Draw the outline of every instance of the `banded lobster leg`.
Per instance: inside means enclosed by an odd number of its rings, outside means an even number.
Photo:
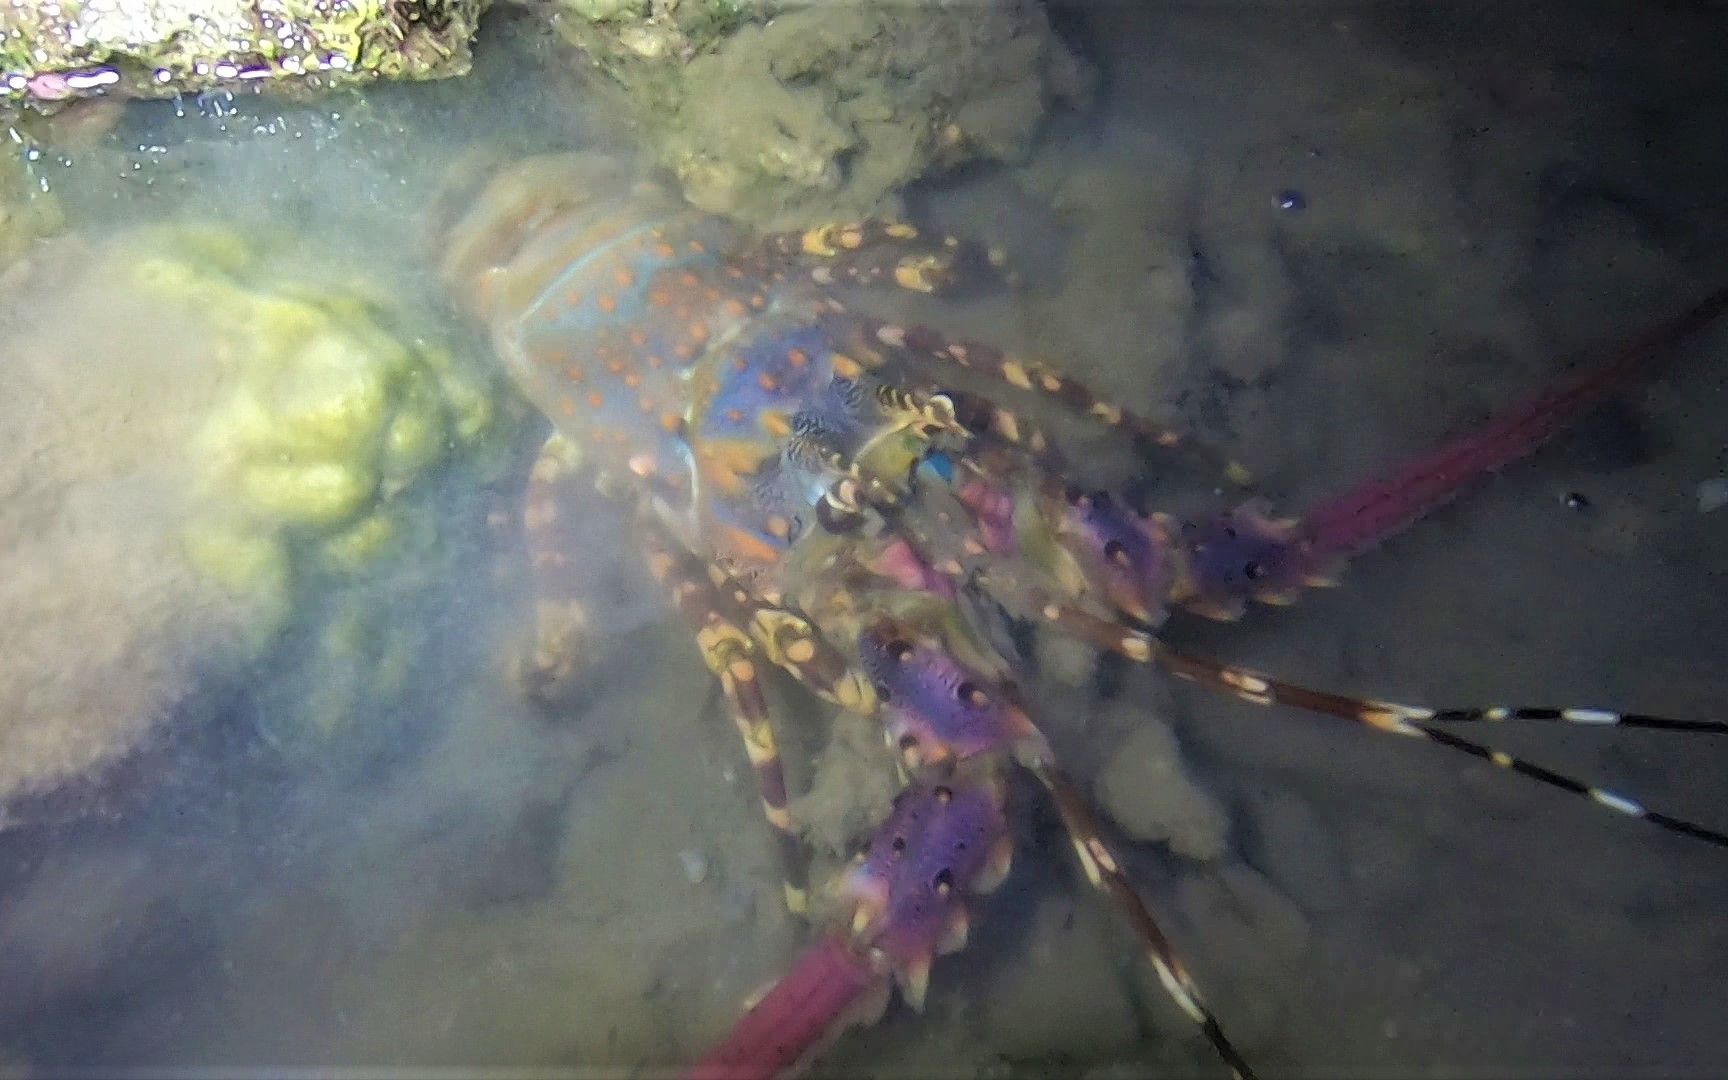
[[[741,589],[720,587],[724,578],[682,547],[644,510],[636,537],[644,547],[646,568],[671,597],[678,612],[690,624],[705,663],[716,676],[751,766],[765,817],[774,832],[788,910],[802,914],[807,902],[807,857],[789,814],[787,786],[768,708],[758,679],[757,658],[766,654],[770,661],[788,666],[830,697],[844,700],[858,691],[844,680],[844,664],[794,617],[775,621],[773,611],[755,606]],[[531,695],[548,704],[558,704],[582,666],[592,637],[610,626],[595,626],[593,576],[568,574],[570,552],[583,550],[589,560],[606,555],[572,543],[571,529],[587,516],[570,510],[571,496],[598,497],[592,479],[581,471],[579,452],[560,435],[549,437],[531,471],[522,522],[536,584],[536,639],[528,655],[518,662],[517,677]]]
[[[867,220],[819,225],[805,230],[773,233],[758,239],[756,251],[740,258],[743,264],[776,277],[785,276],[773,267],[788,264],[804,269],[810,280],[823,287],[841,284],[871,286],[890,284],[907,291],[943,295],[1009,280],[1001,253],[955,236],[929,232],[904,222]],[[849,313],[836,303],[833,310],[877,344],[898,352],[902,359],[921,364],[929,362],[982,373],[1023,391],[1048,398],[1134,438],[1146,448],[1187,455],[1236,488],[1245,489],[1253,483],[1249,471],[1220,450],[1103,397],[1082,382],[1044,362],[1010,356],[990,344],[949,339],[927,327],[909,326]]]
[[[976,372],[1024,392],[1046,398],[1114,430],[1121,430],[1145,449],[1183,456],[1237,490],[1249,489],[1254,481],[1249,470],[1222,450],[1103,397],[1086,384],[1044,362],[1008,354],[988,343],[951,339],[933,329],[921,326],[907,326],[846,312],[836,312],[836,318],[845,320],[876,345],[889,349],[900,361]]]
[[[752,768],[765,817],[774,832],[787,909],[801,915],[808,907],[807,856],[790,814],[786,779],[756,661],[760,650],[728,597],[720,590],[701,561],[675,544],[670,536],[644,512],[640,537],[648,570],[668,592],[681,616],[693,627],[702,658],[718,680]]]
[[[1088,882],[1124,914],[1164,987],[1239,1078],[1253,1073],[1223,1032],[1171,943],[1122,872],[1083,796],[1057,764],[1047,742],[1020,705],[1015,689],[957,660],[935,602],[925,611],[873,617],[858,637],[860,668],[874,686],[878,717],[913,781],[836,888],[848,909],[850,926],[819,940],[695,1069],[697,1078],[768,1077],[792,1070],[846,1026],[871,1019],[879,1010],[890,974],[911,1006],[922,1008],[933,958],[964,946],[969,930],[967,900],[992,890],[1007,872],[1012,855],[1002,807],[1006,767],[1012,762],[1031,772],[1050,793]]]
[[[828,223],[797,231],[770,233],[758,239],[754,251],[740,257],[740,261],[772,279],[785,279],[789,268],[801,271],[811,282],[824,287],[845,284],[865,286],[889,285],[916,293],[947,295],[970,288],[1000,283],[1003,279],[1001,254],[972,241],[926,230],[905,222],[873,219]]]

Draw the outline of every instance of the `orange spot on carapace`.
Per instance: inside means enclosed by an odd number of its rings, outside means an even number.
[[[621,288],[627,288],[634,284],[635,278],[631,270],[625,266],[619,266],[614,272],[613,278],[616,284]]]
[[[704,323],[696,322],[689,326],[688,333],[691,339],[695,342],[700,343],[706,340],[709,332]]]
[[[751,296],[750,301],[750,306],[756,310],[760,310],[765,306],[766,300],[762,294],[758,293]]]
[[[633,371],[626,374],[623,380],[626,386],[633,389],[640,385],[640,376]]]
[[[598,409],[602,407],[604,403],[604,396],[598,391],[589,393],[586,400],[589,406],[593,408]]]
[[[726,313],[734,317],[741,317],[745,315],[747,310],[746,306],[740,301],[734,298],[728,301],[725,306]]]
[[[733,423],[737,423],[742,422],[744,413],[737,408],[727,409],[725,416],[727,420]]]
[[[803,368],[808,362],[808,355],[802,350],[797,348],[793,348],[788,351],[787,356],[789,363],[795,368]]]
[[[640,329],[632,329],[628,336],[632,345],[637,348],[641,348],[645,346],[647,338],[645,332]]]
[[[676,253],[672,245],[662,242],[655,245],[654,251],[655,255],[661,258],[666,259],[672,258]]]
[[[609,314],[613,313],[616,309],[617,304],[615,298],[609,294],[602,294],[597,300],[597,305],[602,312]]]
[[[666,289],[654,289],[649,294],[648,299],[650,306],[663,308],[669,306],[671,302],[671,295]]]
[[[764,391],[771,392],[775,391],[779,388],[780,382],[773,374],[764,372],[758,378],[758,384]]]
[[[672,434],[678,434],[683,424],[682,418],[676,413],[668,411],[661,414],[660,423],[663,429]]]
[[[673,353],[679,360],[688,361],[692,359],[694,355],[694,351],[690,345],[681,343],[674,347]]]
[[[778,559],[780,552],[755,534],[734,526],[727,526],[722,529],[722,543],[729,548],[735,557],[756,562],[771,563]]]
[[[566,416],[573,416],[575,411],[575,403],[569,398],[563,398],[560,404],[561,412]]]

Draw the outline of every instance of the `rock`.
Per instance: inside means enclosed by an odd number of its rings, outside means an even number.
[[[1166,725],[1147,715],[1123,742],[1095,779],[1094,794],[1103,809],[1131,839],[1143,842],[1165,842],[1179,855],[1203,861],[1216,860],[1226,847],[1229,829],[1228,817],[1217,801],[1194,782],[1184,768],[1176,738]]]
[[[896,191],[925,175],[971,161],[1019,160],[1051,107],[1082,102],[1090,92],[1090,71],[1054,37],[1042,8],[1025,0],[999,0],[956,7],[932,5],[821,5],[785,8],[760,0],[694,0],[672,5],[576,0],[564,4],[555,26],[609,77],[653,156],[680,179],[687,199],[704,209],[761,224],[787,226],[893,208]]]
[[[1089,1062],[1121,1053],[1135,1045],[1139,1033],[1135,1013],[1120,976],[1124,953],[1121,936],[1091,895],[1042,901],[1024,937],[1024,948],[990,974],[991,987],[979,1000],[978,1013],[985,1043],[1002,1056],[1045,1060],[1066,1056]]]
[[[164,97],[223,86],[234,87],[284,80],[318,89],[376,78],[419,79],[460,75],[468,71],[470,39],[489,0],[365,0],[344,4],[259,4],[246,0],[207,0],[194,4],[164,0],[123,0],[117,4],[77,5],[26,0],[0,15],[0,96],[53,102],[99,94],[135,97]]]
[[[1728,477],[1716,477],[1701,482],[1697,488],[1697,505],[1700,513],[1711,513],[1728,505]]]
[[[879,725],[869,719],[842,714],[836,716],[832,738],[817,760],[809,791],[792,801],[789,808],[804,840],[819,854],[833,861],[851,856],[854,846],[886,816],[901,783],[894,760],[883,746]]]
[[[1289,791],[1274,788],[1255,793],[1249,805],[1243,845],[1250,862],[1286,893],[1311,912],[1334,912],[1352,903],[1339,844],[1309,802]]]
[[[1226,1017],[1225,1027],[1236,1047],[1251,1056],[1253,1044],[1269,1041],[1278,1033],[1285,1009],[1282,996],[1309,949],[1311,929],[1303,914],[1260,874],[1244,864],[1234,863],[1183,879],[1177,887],[1174,908],[1186,930],[1175,941],[1214,1013]],[[1174,1037],[1193,1034],[1193,1025],[1184,1014],[1172,1007],[1154,1013],[1159,1028]],[[1164,995],[1149,967],[1136,973],[1148,999]]]

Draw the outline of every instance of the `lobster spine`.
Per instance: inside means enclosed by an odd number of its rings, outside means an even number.
[[[1497,471],[1534,452],[1581,415],[1652,367],[1665,351],[1704,327],[1728,307],[1728,290],[1719,290],[1685,313],[1622,348],[1614,357],[1561,387],[1539,395],[1497,417],[1486,426],[1412,462],[1385,479],[1371,481],[1312,510],[1303,520],[1301,531],[1318,563],[1358,555],[1456,498],[1476,480]]]

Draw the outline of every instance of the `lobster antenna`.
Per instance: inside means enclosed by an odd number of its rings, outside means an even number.
[[[1461,737],[1436,724],[1523,720],[1728,735],[1728,724],[1716,721],[1695,721],[1595,709],[1497,706],[1437,709],[1331,693],[1276,679],[1212,659],[1176,652],[1146,634],[1071,608],[1052,604],[1043,611],[1047,619],[1069,633],[1138,662],[1156,664],[1176,675],[1262,706],[1285,706],[1354,723],[1382,733],[1418,738],[1479,759],[1545,785],[1586,798],[1598,806],[1719,847],[1728,848],[1728,834],[1645,806],[1640,801]]]

